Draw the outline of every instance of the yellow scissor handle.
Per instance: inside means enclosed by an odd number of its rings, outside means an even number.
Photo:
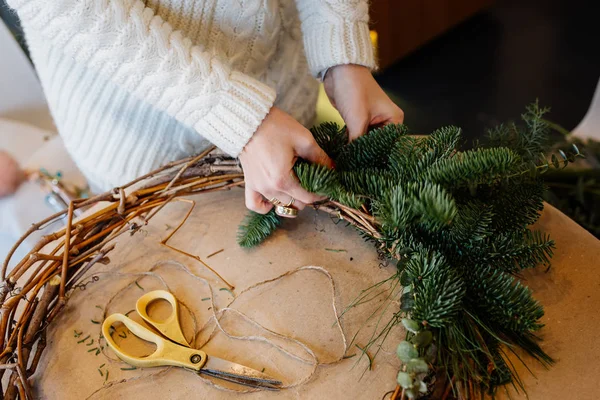
[[[207,360],[207,356],[203,351],[189,348],[176,344],[165,339],[124,315],[119,313],[115,313],[106,318],[103,323],[102,328],[103,336],[111,348],[117,355],[121,359],[131,365],[142,367],[175,366],[187,368],[199,371],[203,367]],[[156,350],[151,355],[142,357],[132,356],[123,351],[120,346],[116,344],[111,335],[110,328],[115,322],[121,322],[136,336],[144,340],[156,344]]]
[[[178,302],[174,296],[170,292],[163,290],[154,290],[156,291],[149,292],[140,297],[136,304],[136,311],[146,322],[155,327],[158,331],[171,340],[187,347],[190,347],[181,329],[179,318]],[[168,301],[172,307],[172,313],[166,320],[161,322],[151,319],[147,312],[148,305],[154,301],[160,299]]]

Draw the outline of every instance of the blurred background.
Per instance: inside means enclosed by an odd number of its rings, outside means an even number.
[[[598,13],[594,12],[591,1],[569,0],[374,0],[371,7],[373,27],[378,33],[380,62],[382,70],[378,77],[379,83],[390,93],[405,112],[406,122],[413,131],[427,133],[442,125],[453,124],[462,127],[468,137],[473,138],[483,133],[485,129],[502,122],[518,118],[526,105],[538,98],[541,104],[552,108],[550,118],[571,131],[584,116],[591,102],[600,74],[600,31],[597,23]]]
[[[527,105],[538,99],[541,105],[552,107],[548,119],[571,131],[575,130],[573,137],[600,139],[600,92],[597,88],[600,75],[600,33],[593,1],[567,0],[371,0],[372,39],[375,43],[380,67],[375,76],[389,96],[405,111],[405,122],[413,133],[426,134],[441,126],[453,124],[462,128],[468,145],[500,122],[517,120]],[[9,151],[22,167],[38,173],[38,182],[24,184],[15,195],[0,199],[0,260],[28,225],[65,206],[58,189],[70,189],[81,195],[85,193],[85,183],[63,147],[46,106],[44,96],[28,57],[27,47],[16,15],[0,0],[0,149]],[[594,173],[574,177],[556,184],[551,201],[593,233],[600,236],[600,144],[587,153]],[[336,118],[323,95],[320,100],[321,120]],[[40,195],[39,179],[47,191]]]

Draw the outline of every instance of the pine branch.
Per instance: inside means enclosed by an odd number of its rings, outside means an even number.
[[[475,242],[480,242],[491,235],[494,230],[490,227],[495,216],[492,210],[492,207],[479,200],[471,200],[466,203],[458,206],[457,216],[454,220],[449,232],[449,236],[453,243],[460,245],[468,245]]]
[[[344,146],[348,143],[348,135],[345,127],[341,127],[337,124],[332,122],[326,122],[310,129],[317,143],[331,158],[335,160]]]
[[[499,343],[521,347],[545,364],[552,360],[539,346],[533,332],[540,328],[544,309],[533,297],[531,291],[514,277],[520,270],[549,264],[555,244],[546,234],[529,231],[529,226],[537,220],[543,207],[544,186],[540,176],[551,168],[563,168],[581,154],[576,146],[571,153],[559,152],[548,159],[543,153],[548,133],[547,124],[541,119],[546,110],[534,103],[523,116],[523,125],[507,124],[491,132],[487,146],[461,152],[458,147],[461,140],[461,129],[454,127],[440,128],[427,138],[410,138],[404,125],[390,125],[372,131],[348,144],[346,131],[335,124],[322,125],[311,130],[317,142],[334,160],[337,167],[333,170],[299,161],[294,169],[303,188],[328,197],[329,201],[321,205],[327,212],[342,217],[358,230],[365,239],[373,242],[381,256],[398,260],[398,270],[392,278],[393,283],[406,288],[400,299],[400,309],[379,333],[374,332],[372,337],[384,340],[391,327],[410,316],[414,343],[423,343],[425,338],[432,336],[438,349],[432,365],[446,372],[456,384],[472,388],[466,398],[475,393],[494,392],[496,386],[512,380],[518,387],[522,384],[506,361]],[[242,242],[249,246],[260,242],[274,230],[279,220],[273,216],[252,216],[243,228]],[[423,388],[422,377],[407,372],[412,368],[428,371],[427,363],[420,359],[414,362],[408,359],[402,381],[405,392],[414,395]],[[424,357],[426,348],[418,354]]]
[[[342,148],[339,155],[336,159],[336,168],[341,171],[358,170],[362,168],[371,168],[382,169],[387,168],[390,156],[390,149],[394,149],[394,144],[403,136],[407,134],[407,128],[403,125],[397,125],[391,124],[384,127],[375,129],[351,142]]]
[[[500,147],[501,148],[481,149],[471,150],[459,153],[450,158],[441,160],[425,170],[420,179],[440,184],[447,188],[472,187],[484,184],[490,185],[521,171],[522,167],[520,159],[516,153],[509,149]]]
[[[239,226],[237,239],[240,246],[246,248],[254,247],[263,242],[281,223],[281,219],[275,213],[273,209],[266,214],[261,214],[251,211],[247,215],[243,223]]]
[[[469,303],[474,309],[478,310],[485,320],[491,321],[503,329],[512,332],[523,333],[540,329],[543,325],[538,321],[544,314],[542,306],[533,298],[529,289],[518,281],[511,275],[490,265],[476,265],[464,272],[469,274],[470,279],[466,280]]]

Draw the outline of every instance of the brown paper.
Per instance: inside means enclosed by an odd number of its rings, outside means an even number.
[[[196,208],[185,225],[168,244],[200,257],[232,284],[237,297],[219,321],[229,335],[246,337],[242,339],[231,338],[217,329],[211,334],[214,324],[209,321],[213,311],[227,306],[233,299],[225,284],[200,263],[158,244],[184,217],[190,204],[176,202],[165,207],[140,234],[120,238],[107,266],[98,265],[94,273],[100,279],[74,292],[64,312],[48,330],[48,346],[33,381],[37,395],[45,399],[173,399],[188,398],[375,399],[394,389],[399,363],[394,348],[404,336],[403,329],[394,328],[376,357],[371,372],[368,360],[353,343],[363,346],[377,327],[378,318],[366,319],[384,303],[383,295],[346,313],[340,322],[349,344],[358,331],[356,339],[345,351],[346,355],[358,355],[337,362],[344,354],[345,343],[335,317],[364,289],[391,276],[395,266],[382,266],[372,245],[362,241],[354,229],[333,223],[327,215],[305,210],[297,220],[289,221],[259,248],[247,251],[238,247],[235,240],[237,227],[246,212],[240,190],[196,196]],[[600,352],[593,338],[594,329],[600,325],[598,314],[600,277],[594,269],[600,253],[597,240],[555,209],[548,207],[538,227],[551,233],[558,245],[552,269],[546,274],[541,270],[526,274],[537,298],[546,306],[545,327],[540,334],[545,338],[544,348],[560,362],[548,371],[527,360],[539,380],[523,371],[522,376],[532,399],[566,398],[595,399],[596,383],[591,377],[598,375]],[[177,368],[128,369],[108,348],[98,355],[91,351],[98,343],[100,325],[92,323],[113,312],[127,312],[135,307],[135,299],[145,292],[159,288],[171,290],[182,304],[181,317],[185,336],[210,354],[265,371],[292,386],[277,393],[263,392],[240,394],[233,385],[223,389],[190,371]],[[301,267],[318,265],[331,274],[335,287],[335,300],[328,275],[316,269],[306,269],[246,291],[255,284],[278,277]],[[148,354],[152,349],[129,337],[121,339],[123,344],[130,342],[132,351]],[[386,322],[399,305],[395,297],[381,321]],[[90,346],[77,342],[88,334],[95,340]],[[221,248],[225,250],[209,259],[205,257]],[[83,336],[74,338],[74,331],[83,332]],[[196,332],[206,323],[206,330]],[[177,262],[188,268],[189,274]]]

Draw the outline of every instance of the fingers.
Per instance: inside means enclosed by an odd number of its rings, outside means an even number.
[[[349,119],[346,121],[349,140],[351,141],[365,134],[367,131],[371,122],[368,115],[361,118],[357,118]]]
[[[274,192],[274,194],[270,193],[265,197],[270,201],[278,202],[275,207],[279,205],[281,206],[294,208],[300,211],[306,207],[305,203],[296,199],[285,193],[279,192]],[[289,216],[281,215],[279,216],[290,218],[294,218],[294,216]]]
[[[387,122],[388,123],[398,124],[402,124],[404,121],[404,114],[403,110],[398,107],[394,105],[393,106],[392,110],[390,110],[389,115]]]
[[[304,204],[310,204],[322,200],[322,197],[307,191],[301,187],[297,179],[292,171],[288,171],[288,173],[274,181],[274,192],[270,187],[263,191],[263,193],[279,193],[280,197],[276,196],[274,196],[285,204],[288,202],[291,197]],[[286,200],[281,197],[284,197]]]
[[[357,116],[350,118],[346,121],[349,138],[351,141],[363,135],[371,128],[380,127],[389,124],[402,124],[404,121],[404,111],[394,104],[388,104],[384,109],[376,113],[372,116],[367,115]]]
[[[329,168],[334,168],[334,163],[330,158],[319,146],[312,136],[313,135],[307,135],[303,140],[296,144],[295,149],[297,156],[312,163],[320,164]]]
[[[261,214],[265,214],[269,212],[273,208],[273,204],[268,201],[259,193],[246,186],[245,191],[245,203],[247,208],[251,210]]]

